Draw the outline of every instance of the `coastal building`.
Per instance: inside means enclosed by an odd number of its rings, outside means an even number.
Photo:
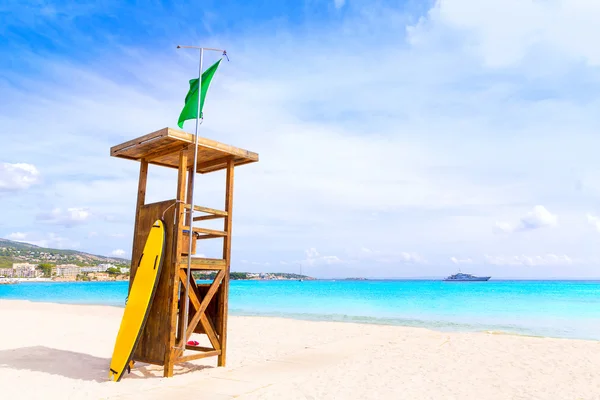
[[[13,269],[34,269],[38,266],[36,264],[26,263],[13,263]]]
[[[100,264],[95,266],[81,267],[80,270],[83,273],[92,273],[105,272],[110,268],[114,267],[114,265],[110,264]]]
[[[56,266],[56,276],[61,277],[69,277],[76,276],[81,272],[81,268],[78,266],[74,264],[62,264]]]
[[[17,278],[35,278],[41,276],[41,272],[37,270],[37,265],[28,263],[13,263],[13,273],[12,277]]]
[[[110,278],[109,274],[105,272],[95,272],[88,275],[91,280],[106,281],[110,279]]]
[[[10,277],[14,277],[14,272],[13,268],[0,268],[0,277],[4,277],[8,278]]]

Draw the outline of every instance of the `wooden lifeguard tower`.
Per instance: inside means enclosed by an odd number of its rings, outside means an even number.
[[[163,217],[166,233],[165,254],[161,273],[148,318],[134,353],[133,361],[142,362],[164,366],[164,377],[172,377],[175,364],[206,357],[218,356],[218,366],[224,366],[226,362],[229,276],[230,272],[234,167],[258,161],[258,154],[201,137],[197,139],[197,164],[194,166],[194,135],[177,129],[165,128],[110,148],[112,156],[140,162],[140,169],[131,264],[130,287],[135,276],[137,265],[147,236],[154,221]],[[196,217],[190,212],[193,194],[191,182],[194,173],[204,174],[220,170],[226,170],[226,183],[224,211],[195,205],[194,211],[204,214]],[[178,169],[176,198],[149,204],[145,203],[148,168],[149,164]],[[211,284],[197,284],[193,278],[189,280],[190,285],[186,287],[189,249],[189,232],[193,233],[191,254],[196,254],[196,240],[221,238],[223,242],[222,258],[192,258],[191,271],[216,271],[216,276]],[[192,346],[186,344],[193,333],[206,334],[212,347]],[[195,222],[214,219],[223,219],[223,231],[193,226]],[[185,299],[186,288],[189,294],[187,329],[184,333]]]

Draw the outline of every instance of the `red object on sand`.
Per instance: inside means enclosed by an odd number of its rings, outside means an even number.
[[[196,346],[200,343],[194,340],[191,340],[186,343],[189,345]]]

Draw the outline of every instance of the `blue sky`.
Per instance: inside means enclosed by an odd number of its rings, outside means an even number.
[[[177,43],[227,48],[231,60],[218,69],[207,99],[201,135],[260,153],[260,163],[240,167],[236,172],[234,208],[233,269],[249,271],[299,271],[321,277],[356,276],[379,277],[444,276],[458,269],[500,277],[600,277],[600,163],[598,159],[600,116],[600,49],[593,40],[600,34],[600,6],[594,1],[486,1],[446,0],[423,2],[331,0],[259,2],[207,1],[190,3],[98,1],[74,5],[63,2],[5,2],[0,7],[0,114],[0,201],[4,209],[0,237],[95,253],[130,255],[138,164],[109,157],[109,147],[167,126],[175,128],[190,79],[196,76],[196,53],[175,49]],[[222,208],[223,174],[199,177],[196,203]],[[148,202],[173,198],[176,184],[172,172],[151,168]],[[217,257],[218,247],[202,243],[201,253]],[[193,132],[191,120],[183,129]]]

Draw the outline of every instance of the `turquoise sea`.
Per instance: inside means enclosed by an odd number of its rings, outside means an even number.
[[[315,281],[232,281],[230,292],[230,314],[235,315],[257,315],[331,321],[341,321],[425,327],[440,330],[481,331],[490,330],[530,335],[600,340],[600,281],[519,281],[451,282],[420,280],[394,280],[350,281],[319,280]],[[46,302],[124,306],[128,282],[91,282],[53,283],[21,283],[14,285],[0,285],[0,299],[17,299]]]

